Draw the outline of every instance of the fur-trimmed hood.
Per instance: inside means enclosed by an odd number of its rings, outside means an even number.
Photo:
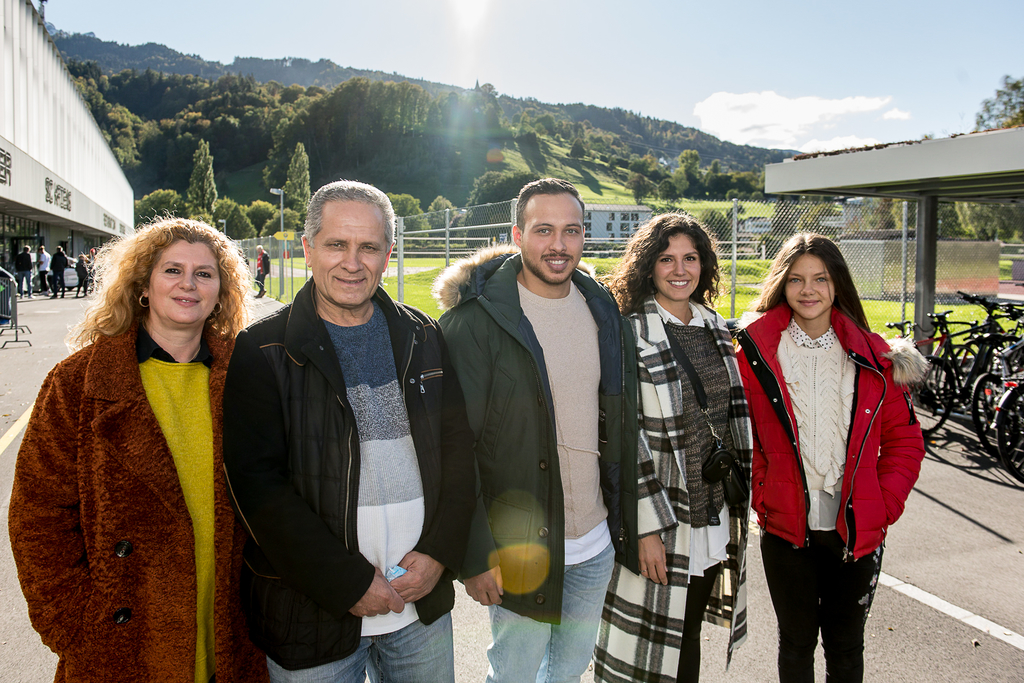
[[[521,252],[518,248],[510,244],[503,244],[483,248],[472,254],[453,263],[442,272],[435,281],[432,288],[432,295],[442,311],[452,310],[462,302],[467,291],[479,291],[497,268],[509,258]],[[576,268],[594,278],[595,272],[590,264],[580,261]],[[475,279],[475,286],[470,283]]]
[[[848,316],[833,308],[832,319],[833,327],[836,331],[844,348],[848,350],[856,344],[855,338],[859,332],[865,343],[892,366],[893,379],[898,385],[913,386],[924,380],[929,367],[928,362],[919,351],[912,340],[898,337],[891,339],[886,339],[877,334],[861,330]],[[774,329],[776,336],[769,331],[768,336],[775,336],[774,348],[770,349],[770,353],[775,353],[778,343],[777,335],[788,326],[792,310],[784,303],[765,313],[748,311],[739,318],[739,328],[750,330],[756,338],[759,332],[764,335],[764,326]]]

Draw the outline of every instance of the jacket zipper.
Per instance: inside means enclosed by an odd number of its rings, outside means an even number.
[[[351,482],[353,467],[353,453],[351,441],[353,433],[353,429],[351,423],[349,423],[345,440],[349,443],[349,449],[348,464],[346,478],[346,502],[343,522],[345,546],[352,552],[356,552],[359,550],[350,544],[349,533],[350,530],[349,517],[351,493]],[[344,415],[345,409],[345,405],[340,396],[337,396],[340,405]]]
[[[849,494],[843,505],[844,515],[849,505],[852,514],[852,497],[854,482],[866,441],[881,406],[884,402],[886,391],[886,386],[884,374],[880,373],[876,368],[865,362],[860,361],[852,351],[847,354],[853,362],[862,367],[867,368],[879,375],[882,381],[882,394],[874,410],[863,439],[862,439],[851,477],[849,488]],[[850,547],[851,541],[855,536],[855,526],[852,531],[848,522],[848,536],[843,556],[844,561],[853,561],[853,551]],[[851,423],[851,432],[853,427]]]
[[[798,434],[792,416],[787,408],[784,413],[786,413],[794,440],[793,444],[795,456],[797,460],[798,470],[800,472],[804,495],[805,507],[804,521],[805,525],[804,546],[806,547],[810,546],[809,526],[806,521],[806,517],[808,513],[810,505],[810,501],[809,492],[801,456],[799,451]],[[758,359],[764,366],[772,376],[776,383],[780,396],[784,398],[782,391],[780,382],[769,364],[766,363],[760,349],[755,342],[751,344],[758,355]]]

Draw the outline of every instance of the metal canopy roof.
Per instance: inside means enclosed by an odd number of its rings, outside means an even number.
[[[916,199],[923,197],[936,197],[941,201],[958,201],[1012,203],[1024,202],[1024,126],[940,139],[901,143],[845,151],[804,155],[766,166],[765,192],[773,194],[807,194],[841,196],[868,196]]]

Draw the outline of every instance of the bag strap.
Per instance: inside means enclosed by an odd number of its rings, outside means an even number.
[[[687,375],[693,388],[699,407],[705,418],[711,433],[718,445],[722,445],[722,440],[715,429],[710,418],[706,393],[700,378],[682,347],[670,331],[666,329],[666,335],[677,364],[681,366]]]

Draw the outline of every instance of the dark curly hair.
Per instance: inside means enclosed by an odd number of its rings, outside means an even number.
[[[622,259],[606,282],[616,300],[623,315],[628,315],[641,311],[646,298],[656,292],[652,277],[656,260],[668,248],[671,237],[681,234],[690,238],[699,255],[701,267],[701,274],[691,299],[711,308],[718,295],[720,277],[716,252],[716,242],[703,225],[692,216],[681,212],[663,214],[653,217],[638,228],[628,244]]]

